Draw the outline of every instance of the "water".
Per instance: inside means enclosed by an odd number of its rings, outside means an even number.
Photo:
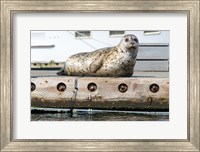
[[[69,109],[60,110],[59,112],[51,109],[47,110],[41,110],[32,109],[31,117],[31,121],[169,121],[169,113],[167,112],[148,112],[128,111],[121,111],[101,110],[89,110],[85,109],[81,110],[76,110],[75,108],[72,118],[69,110]]]

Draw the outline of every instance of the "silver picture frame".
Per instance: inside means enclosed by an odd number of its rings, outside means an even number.
[[[200,67],[199,32],[200,0],[172,0],[168,1],[162,0],[151,0],[147,1],[129,0],[111,0],[99,1],[93,0],[89,1],[81,0],[58,1],[58,0],[53,1],[49,0],[44,1],[28,0],[20,1],[22,0],[1,0],[1,55],[0,53],[1,60],[0,83],[1,87],[0,112],[1,116],[0,121],[1,126],[0,131],[0,150],[2,151],[124,151],[122,152],[129,151],[200,151],[200,108],[199,101],[200,103],[199,89],[200,83],[199,84]],[[13,15],[20,12],[27,13],[34,13],[43,12],[47,13],[64,12],[118,12],[157,13],[173,13],[182,12],[187,13],[188,25],[188,39],[187,37],[188,45],[188,52],[187,56],[188,60],[188,78],[187,82],[188,104],[188,117],[187,121],[188,125],[187,129],[188,135],[187,140],[172,140],[168,139],[140,140],[132,139],[106,140],[102,139],[98,140],[50,140],[52,139],[44,140],[40,139],[18,140],[12,138],[13,130],[13,118],[12,113],[13,109],[12,104],[13,98],[13,76],[12,72],[13,68],[12,66],[13,54],[12,36]]]

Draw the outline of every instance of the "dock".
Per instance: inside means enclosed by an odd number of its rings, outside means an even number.
[[[31,107],[50,108],[70,108],[89,109],[87,108],[96,109],[119,110],[130,110],[167,111],[169,108],[169,72],[146,72],[136,71],[132,77],[115,77],[117,78],[109,77],[84,77],[62,76],[57,76],[56,73],[58,69],[35,69],[31,71]]]

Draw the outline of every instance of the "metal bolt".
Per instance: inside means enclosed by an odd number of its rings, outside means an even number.
[[[123,83],[118,86],[118,90],[122,93],[124,93],[128,90],[128,86],[125,84]]]
[[[89,91],[92,92],[96,91],[97,87],[98,86],[94,83],[89,83],[87,88],[88,88]]]
[[[32,82],[31,83],[31,91],[34,91],[36,89],[36,85]]]
[[[159,91],[159,86],[158,85],[154,83],[155,84],[151,84],[149,88],[152,93],[155,93]]]
[[[64,92],[66,89],[67,88],[65,84],[61,82],[61,84],[60,82],[57,86],[57,90],[61,92]]]

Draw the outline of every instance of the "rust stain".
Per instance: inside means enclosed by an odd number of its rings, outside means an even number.
[[[103,99],[103,97],[99,95],[96,95],[91,98],[98,101],[99,101]]]

